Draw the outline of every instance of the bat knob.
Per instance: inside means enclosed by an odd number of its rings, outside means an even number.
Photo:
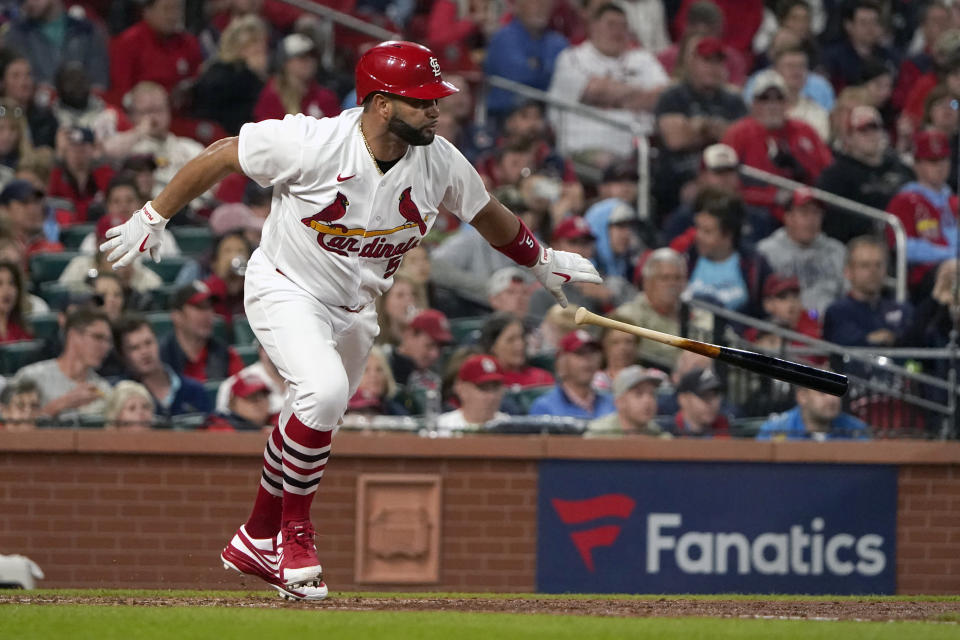
[[[574,318],[577,325],[585,324],[590,313],[586,308],[581,306],[577,310]]]

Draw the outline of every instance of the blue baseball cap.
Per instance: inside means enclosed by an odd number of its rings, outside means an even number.
[[[24,202],[33,199],[38,199],[44,196],[44,192],[36,187],[28,181],[20,179],[16,179],[7,184],[0,193],[0,205],[6,205],[13,201]]]

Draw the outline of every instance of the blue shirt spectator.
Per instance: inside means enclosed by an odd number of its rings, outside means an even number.
[[[756,439],[761,440],[808,440],[869,439],[869,428],[865,423],[853,416],[842,412],[841,398],[807,388],[797,388],[797,407],[773,417],[762,425]]]
[[[552,415],[588,419],[592,419],[608,415],[616,411],[613,400],[609,395],[602,393],[596,393],[593,398],[592,407],[588,409],[582,405],[574,402],[564,391],[562,386],[558,385],[545,394],[540,396],[532,403],[529,413],[531,415]]]
[[[834,88],[838,92],[847,86],[857,85],[861,83],[865,64],[871,60],[878,60],[890,68],[891,74],[895,74],[898,64],[898,57],[893,50],[883,45],[884,31],[878,5],[868,0],[858,0],[847,3],[843,10],[842,22],[846,37],[824,50],[823,62]]]
[[[601,343],[591,334],[582,328],[568,333],[559,342],[556,364],[556,371],[559,381],[555,388],[535,400],[530,408],[529,415],[549,415],[588,419],[593,419],[607,415],[617,410],[610,395],[596,392],[592,387],[592,382],[602,363]]]

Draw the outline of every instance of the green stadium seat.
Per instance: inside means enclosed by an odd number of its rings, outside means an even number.
[[[532,366],[544,369],[552,373],[554,372],[555,362],[555,357],[548,355],[537,355],[539,356],[534,356],[528,359],[528,363]]]
[[[159,275],[166,284],[173,283],[182,268],[189,258],[182,257],[163,257],[161,262],[157,263],[150,259],[143,260],[143,264]]]
[[[41,340],[32,340],[26,341],[16,342],[0,345],[0,374],[8,376],[15,374],[17,370],[27,365],[41,360],[43,356],[44,342]]]
[[[40,283],[56,281],[63,272],[69,262],[80,254],[75,251],[63,251],[65,252],[43,253],[38,253],[32,254],[29,258],[30,279],[35,283]]]
[[[218,315],[215,319],[213,329],[213,335],[219,339],[229,344],[231,341],[230,336],[230,332],[227,326],[226,321],[223,317]]]
[[[63,284],[56,281],[44,282],[39,284],[38,291],[39,295],[46,301],[51,308],[59,310],[64,309],[71,293],[75,288],[74,286]]]
[[[183,253],[187,255],[195,256],[203,253],[213,246],[213,236],[212,232],[208,226],[175,226],[173,227],[168,227],[176,239],[178,245]]]
[[[235,314],[232,319],[234,337],[233,344],[239,346],[250,345],[257,340],[251,328],[248,320],[245,314]]]
[[[453,340],[455,344],[465,344],[474,342],[479,335],[479,330],[487,320],[487,316],[479,316],[475,317],[459,318],[450,320],[450,329],[453,336]]]
[[[59,314],[54,312],[33,315],[28,319],[36,339],[43,340],[48,340],[57,337],[60,331],[59,318]]]
[[[255,345],[235,345],[234,348],[238,354],[243,360],[245,365],[250,365],[257,361],[259,348]]]
[[[173,326],[171,314],[165,311],[147,313],[146,318],[158,339],[159,340],[173,331]]]
[[[553,388],[552,386],[542,386],[538,387],[531,387],[522,389],[515,391],[508,391],[504,396],[509,398],[522,410],[524,414],[528,413],[531,406],[536,399]]]
[[[201,413],[190,413],[173,416],[170,421],[170,425],[173,430],[182,431],[191,431],[203,428],[207,420],[207,414]]]
[[[105,427],[106,420],[104,415],[80,415],[76,421],[76,426],[79,428],[101,428]]]
[[[61,242],[68,251],[78,251],[83,239],[89,234],[95,231],[95,223],[81,223],[68,226],[61,229],[59,238]]]
[[[170,284],[165,284],[150,291],[152,299],[151,305],[153,309],[162,310],[170,309],[170,304],[173,296],[181,286]]]

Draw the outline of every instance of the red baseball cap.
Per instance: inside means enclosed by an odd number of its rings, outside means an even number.
[[[417,314],[410,323],[410,327],[415,330],[427,333],[431,338],[437,342],[447,344],[453,342],[453,338],[450,328],[449,322],[444,314],[438,310],[428,309]]]
[[[255,375],[248,374],[247,376],[239,375],[231,387],[231,395],[237,397],[246,398],[256,393],[263,392],[269,393],[270,389],[266,383],[259,377]]]
[[[586,347],[590,347],[600,349],[601,345],[600,341],[587,331],[583,329],[577,329],[568,333],[560,340],[559,347],[561,352],[568,353],[575,353]]]
[[[764,284],[762,293],[763,297],[775,297],[790,291],[800,292],[800,285],[798,279],[793,276],[785,276],[775,273],[768,276]]]
[[[917,133],[914,139],[915,151],[915,160],[927,160],[934,161],[948,158],[950,154],[950,146],[949,141],[946,135],[940,131],[927,129]]]
[[[561,239],[572,239],[589,238],[594,239],[595,237],[591,230],[589,225],[583,217],[577,216],[567,218],[560,222],[554,230],[551,236],[551,243]]]
[[[695,48],[696,55],[706,58],[719,58],[726,59],[726,54],[722,41],[715,37],[709,36],[701,39],[697,44]]]
[[[471,356],[464,361],[459,370],[457,379],[477,385],[492,382],[503,383],[505,378],[501,367],[498,361],[491,356],[483,354],[480,354]]]
[[[822,206],[822,202],[816,197],[811,189],[807,187],[800,187],[793,192],[792,203],[792,208],[797,208],[810,203],[815,203]]]
[[[178,289],[173,296],[170,305],[172,309],[182,310],[185,305],[197,306],[201,305],[216,297],[214,293],[206,283],[202,281],[193,281],[193,282]]]

